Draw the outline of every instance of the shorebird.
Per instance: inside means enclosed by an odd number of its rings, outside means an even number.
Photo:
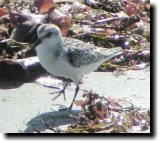
[[[83,75],[87,74],[97,69],[100,65],[101,64],[110,59],[122,53],[123,53],[123,49],[120,47],[118,47],[110,49],[105,48],[97,47],[91,44],[75,39],[66,37],[62,37],[61,31],[60,30],[56,25],[52,24],[43,24],[38,28],[37,32],[38,38],[34,44],[33,43],[32,48],[36,48],[36,52],[42,66],[50,73],[55,76],[62,77],[72,80],[76,85],[75,93],[69,109],[72,109],[73,104],[77,94],[79,90],[79,83]],[[62,91],[64,92],[65,89],[68,84],[68,82],[67,82]]]

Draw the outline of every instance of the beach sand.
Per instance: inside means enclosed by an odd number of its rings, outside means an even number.
[[[44,122],[51,124],[55,126],[59,126],[66,125],[72,121],[67,118],[67,114],[63,111],[56,111],[60,107],[55,104],[60,104],[68,107],[72,100],[74,92],[75,86],[73,82],[66,90],[66,100],[65,102],[63,96],[61,96],[57,99],[53,101],[52,99],[55,97],[55,94],[50,94],[57,90],[56,89],[48,88],[43,86],[36,83],[26,83],[15,86],[10,85],[8,87],[1,83],[0,90],[0,133],[16,133],[20,131],[33,132],[31,128],[37,128],[41,130],[45,127]],[[118,99],[124,99],[134,104],[134,106],[150,110],[150,72],[149,68],[142,70],[130,70],[123,73],[126,73],[117,77],[111,72],[93,72],[87,75],[85,75],[80,86],[81,91],[79,93],[76,99],[82,99],[83,90],[92,90],[101,94],[106,97],[110,97]],[[73,106],[73,111],[80,111],[80,107]]]

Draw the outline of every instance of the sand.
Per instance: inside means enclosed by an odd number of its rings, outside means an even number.
[[[67,118],[67,113],[62,111],[58,111],[59,106],[55,104],[60,104],[65,106],[69,106],[74,94],[75,85],[72,83],[70,87],[67,88],[66,92],[66,96],[67,100],[65,102],[62,96],[55,100],[51,100],[55,97],[55,94],[50,94],[57,90],[49,88],[43,86],[36,83],[26,83],[16,86],[11,86],[7,87],[3,86],[0,86],[0,130],[1,133],[16,133],[20,131],[33,132],[32,128],[37,128],[42,130],[45,126],[44,122],[57,126],[66,125],[72,121]],[[137,107],[138,107],[150,110],[150,71],[148,68],[144,70],[130,70],[123,73],[126,73],[117,77],[111,72],[93,72],[85,76],[84,76],[82,84],[80,86],[81,89],[86,90],[92,90],[97,92],[101,94],[106,97],[110,97],[120,99],[124,99],[133,103]],[[80,107],[73,106],[73,111],[76,112],[80,111]],[[82,99],[82,91],[80,91],[76,99]]]

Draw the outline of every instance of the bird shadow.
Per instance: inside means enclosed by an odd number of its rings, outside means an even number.
[[[56,111],[48,112],[41,114],[39,114],[31,119],[31,120],[26,123],[27,128],[23,131],[19,131],[25,133],[32,133],[36,132],[40,133],[45,131],[47,129],[53,129],[57,128],[58,129],[57,127],[73,123],[74,119],[69,117],[71,114],[75,116],[79,116],[77,115],[82,111],[80,110],[73,110],[71,111],[65,110],[63,111]]]

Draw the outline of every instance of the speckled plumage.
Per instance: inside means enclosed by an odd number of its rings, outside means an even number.
[[[65,38],[62,44],[62,47],[68,49],[67,51],[68,59],[69,57],[69,62],[75,67],[80,67],[84,65],[86,65],[97,62],[103,58],[104,58],[104,55],[101,54],[96,51],[96,47],[90,44],[88,44],[79,40],[74,39],[70,38]]]
[[[76,39],[70,38],[63,38],[63,41],[62,46],[64,49],[68,49],[67,52],[68,57],[71,64],[75,67],[80,67],[84,65],[88,65],[92,63],[95,63],[108,58],[112,55],[114,56],[114,54],[118,52],[119,49],[111,49],[99,48],[91,44],[87,43],[84,42]],[[121,51],[121,48],[120,49]]]

